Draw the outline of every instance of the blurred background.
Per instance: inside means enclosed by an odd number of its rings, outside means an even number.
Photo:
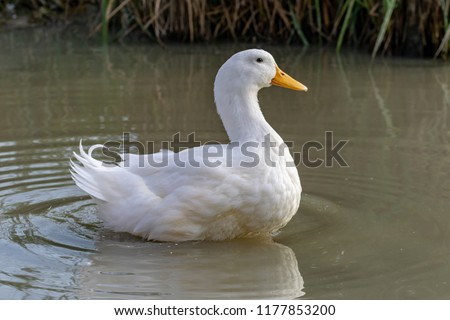
[[[1,0],[0,5],[0,24],[12,27],[41,26],[85,26],[83,37],[91,37],[100,33],[104,41],[124,41],[136,38],[158,43],[173,42],[206,42],[227,40],[279,44],[300,44],[305,47],[314,44],[333,46],[338,52],[344,46],[363,48],[373,54],[394,54],[413,57],[446,57],[449,48],[450,32],[449,16],[450,12],[450,0],[366,0],[362,1],[350,0],[292,0],[288,1],[272,0],[259,0],[255,1],[239,0],[232,1],[218,0],[172,0],[168,1],[154,0],[26,0]]]

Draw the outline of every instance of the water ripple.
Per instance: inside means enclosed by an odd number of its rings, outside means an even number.
[[[96,251],[94,243],[99,223],[93,210],[85,210],[93,204],[75,188],[68,174],[67,159],[74,139],[63,141],[20,141],[13,143],[1,143],[0,148],[0,237],[2,245],[0,264],[0,281],[1,285],[0,298],[66,298],[73,297],[77,287],[74,277],[78,265],[86,264],[88,255]]]

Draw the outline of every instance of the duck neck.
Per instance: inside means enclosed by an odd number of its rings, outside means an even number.
[[[222,92],[219,90],[215,90],[215,99],[218,111],[230,140],[240,142],[254,141],[259,143],[264,141],[265,137],[269,134],[272,139],[279,143],[284,142],[281,138],[269,124],[265,119],[261,111],[258,101],[257,94],[260,88],[235,88],[230,92]]]

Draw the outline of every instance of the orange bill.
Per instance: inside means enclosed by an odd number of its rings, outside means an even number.
[[[276,74],[274,78],[272,79],[271,84],[286,88],[287,88],[299,91],[306,91],[309,89],[308,88],[296,80],[294,79],[283,71],[277,66],[276,67]]]

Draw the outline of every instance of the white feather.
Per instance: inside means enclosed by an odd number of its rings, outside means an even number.
[[[94,145],[85,153],[80,140],[79,154],[73,153],[79,164],[70,162],[73,179],[78,186],[93,197],[99,208],[99,212],[107,227],[115,231],[128,232],[150,240],[171,241],[198,240],[221,240],[272,232],[284,226],[296,212],[299,206],[301,191],[300,181],[296,168],[285,164],[293,159],[287,151],[281,156],[277,150],[284,142],[264,119],[257,101],[257,93],[260,88],[268,86],[275,75],[275,62],[270,54],[261,50],[247,50],[234,55],[221,67],[216,78],[214,91],[217,108],[230,139],[241,144],[251,141],[261,143],[269,133],[277,145],[271,153],[271,159],[277,164],[273,167],[261,161],[254,167],[243,167],[240,162],[252,160],[238,148],[233,148],[231,157],[226,153],[231,151],[228,145],[215,145],[215,152],[223,154],[208,158],[209,162],[221,161],[221,166],[212,167],[205,164],[206,146],[184,150],[179,153],[164,150],[152,155],[122,154],[122,162],[114,166],[104,164],[92,156],[94,150],[104,145]],[[262,158],[265,152],[261,146],[253,150]],[[264,63],[254,63],[258,57],[264,58]],[[168,163],[164,166],[151,165],[163,161]],[[185,167],[178,166],[179,162],[187,163]]]

